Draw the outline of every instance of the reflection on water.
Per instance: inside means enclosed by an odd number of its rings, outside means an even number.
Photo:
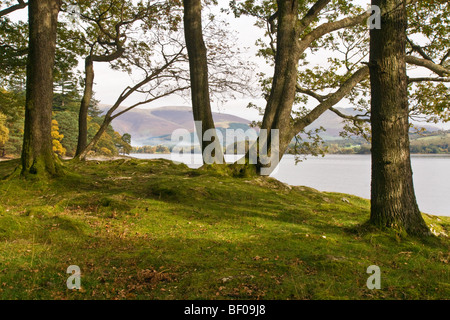
[[[323,157],[311,157],[306,160],[295,165],[295,157],[291,155],[285,155],[282,160],[277,170],[272,176],[281,181],[293,185],[299,185],[311,187],[321,191],[339,192],[356,195],[365,198],[370,198],[371,159],[369,155],[327,155]],[[430,214],[450,216],[450,156],[444,155],[412,155],[412,161],[414,184],[419,207],[422,211]],[[133,157],[149,159],[154,158],[161,158],[170,159],[171,155],[132,154]],[[193,168],[201,167],[201,155],[195,155],[196,165],[188,165]],[[233,161],[234,157],[227,157],[227,161]]]

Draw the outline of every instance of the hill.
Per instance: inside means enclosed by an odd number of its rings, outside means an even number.
[[[121,134],[127,133],[131,134],[133,146],[153,145],[166,144],[170,141],[172,132],[177,129],[186,129],[193,133],[194,125],[192,110],[190,107],[174,106],[176,107],[164,107],[153,109],[142,109],[136,108],[124,114],[113,121],[112,126]],[[326,112],[306,129],[311,130],[322,127],[327,130],[319,135],[326,141],[342,140],[339,134],[344,129],[344,123],[342,118],[330,111]],[[247,130],[251,121],[234,115],[223,113],[213,113],[213,117],[217,128],[240,128]],[[358,113],[352,108],[338,108],[343,114],[354,115]],[[433,125],[420,125],[420,127],[424,127],[428,132],[435,132],[439,129]],[[110,106],[100,104],[99,108],[104,111]]]
[[[132,140],[132,144],[138,146],[163,144],[170,141],[172,132],[178,129],[186,129],[193,133],[194,125],[192,108],[186,107],[162,107],[155,109],[134,109],[124,114],[113,121],[112,124],[115,130],[122,134],[127,133],[131,134]],[[249,128],[250,121],[233,115],[221,113],[212,113],[217,128],[225,128],[236,127]],[[100,105],[100,110],[104,110],[109,106]]]
[[[326,141],[341,140],[340,133],[344,127],[344,123],[343,119],[331,111],[327,111],[320,116],[317,120],[307,127],[307,130],[311,130],[322,127],[327,130],[319,135]],[[413,123],[414,127],[423,128],[428,132],[435,132],[440,130],[437,126],[429,124],[425,124]],[[344,114],[353,116],[361,113],[352,108],[335,108]]]

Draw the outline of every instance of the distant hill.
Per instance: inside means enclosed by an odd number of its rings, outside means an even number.
[[[327,130],[319,135],[325,140],[338,140],[342,139],[339,134],[343,130],[344,124],[343,119],[331,111],[327,111],[320,116],[317,120],[307,127],[307,130],[311,130],[316,129],[322,127]],[[427,124],[420,124],[412,123],[419,128],[424,128],[426,131],[431,132],[439,131],[440,129],[435,126]],[[361,113],[352,108],[335,108],[344,114],[353,116]]]
[[[173,107],[164,107],[153,109],[134,109],[122,115],[113,121],[112,125],[120,134],[127,133],[131,134],[132,140],[132,144],[136,146],[165,144],[170,141],[172,132],[177,129],[186,129],[193,133],[194,127],[192,109],[189,107],[175,106]],[[327,111],[306,129],[310,130],[323,127],[327,130],[320,134],[324,140],[338,140],[342,139],[339,135],[344,126],[342,118],[341,118],[331,111]],[[248,129],[251,121],[237,116],[223,113],[213,113],[213,117],[217,128],[221,128],[225,129],[229,128],[238,129],[236,128]],[[354,115],[357,113],[353,108],[338,108],[343,114]],[[439,130],[437,127],[429,125],[419,125],[430,132]],[[99,108],[104,111],[111,106],[105,105],[99,105]]]
[[[112,125],[120,134],[127,133],[131,134],[132,140],[132,144],[138,146],[163,144],[168,142],[171,138],[172,132],[177,129],[186,129],[193,133],[194,125],[192,108],[186,107],[162,107],[155,109],[134,109],[122,115],[113,121]],[[213,113],[213,117],[216,125],[216,127],[225,129],[230,128],[241,128],[245,130],[249,128],[250,121],[234,115],[219,113]],[[98,107],[102,110],[106,110],[109,106],[101,105]]]

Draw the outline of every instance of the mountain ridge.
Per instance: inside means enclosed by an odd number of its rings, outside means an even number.
[[[178,129],[185,129],[194,133],[194,124],[192,108],[184,106],[165,106],[152,109],[135,108],[125,113],[112,121],[112,127],[121,134],[128,133],[132,136],[132,144],[137,146],[165,144],[169,142],[171,137],[172,132]],[[325,111],[314,123],[307,127],[307,130],[312,130],[323,127],[327,130],[319,135],[325,140],[338,140],[342,139],[339,134],[343,130],[344,126],[343,119],[331,111]],[[251,121],[235,115],[224,113],[213,112],[213,117],[217,128],[227,129],[228,128],[241,128],[245,130],[250,128]],[[352,108],[337,108],[340,112],[350,115],[355,115],[357,111]],[[426,125],[419,124],[418,126],[423,127],[428,131],[438,131],[439,127],[425,124]],[[97,107],[104,113],[110,106],[102,104]],[[125,107],[117,109],[119,111],[125,109]]]
[[[129,111],[117,118],[113,120],[112,124],[113,128],[121,134],[128,133],[132,136],[132,144],[138,146],[163,144],[168,142],[173,131],[180,129],[185,129],[191,132],[194,132],[194,124],[192,108],[181,106],[167,106],[151,109],[141,109],[137,108]],[[231,127],[236,124],[245,126],[243,128],[250,128],[251,121],[231,114],[212,112],[216,127],[226,129]],[[111,106],[105,105],[98,105],[99,109],[104,113]],[[118,111],[125,109],[125,107],[118,109]]]

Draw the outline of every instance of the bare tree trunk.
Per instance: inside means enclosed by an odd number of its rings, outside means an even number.
[[[79,131],[77,147],[75,155],[76,156],[80,155],[85,149],[87,145],[88,135],[88,123],[87,119],[89,106],[93,95],[94,75],[94,69],[92,57],[88,56],[85,60],[85,79],[84,92],[82,100],[80,105],[79,118],[78,125],[79,123]]]
[[[378,226],[393,228],[405,231],[410,234],[430,234],[418,207],[414,191],[410,158],[408,104],[407,89],[406,56],[405,48],[406,44],[407,12],[404,0],[373,0],[372,5],[380,6],[382,17],[381,29],[371,29],[370,58],[371,96],[372,150],[372,174],[371,213],[370,222]]]
[[[25,125],[22,156],[22,175],[47,173],[54,175],[60,173],[59,163],[53,151],[51,130],[53,95],[53,72],[55,57],[57,25],[58,15],[61,4],[59,0],[29,0],[29,52],[27,68],[27,79]]]
[[[193,109],[194,121],[202,121],[202,129],[198,130],[199,140],[202,146],[202,152],[215,141],[211,142],[202,142],[202,138],[207,130],[215,129],[211,108],[209,90],[207,58],[207,52],[203,37],[202,22],[201,12],[202,12],[201,0],[184,0],[184,23],[186,44],[188,52],[190,69],[191,89]],[[218,153],[213,155],[215,162],[223,161],[223,153],[221,148]],[[216,140],[218,135],[214,135]]]

